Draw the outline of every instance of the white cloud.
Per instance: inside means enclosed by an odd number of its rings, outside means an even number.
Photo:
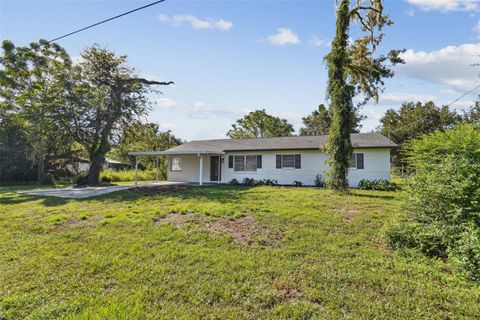
[[[293,45],[301,43],[299,38],[291,29],[287,28],[278,28],[276,34],[268,35],[266,41],[274,45],[281,46]]]
[[[320,39],[318,36],[311,36],[309,40],[309,42],[310,46],[315,47],[324,46],[329,47],[331,46],[330,41]]]
[[[429,101],[434,101],[438,98],[437,97],[429,95],[401,92],[395,92],[391,93],[385,93],[381,95],[380,94],[379,104],[400,104],[403,102],[418,101],[422,102]]]
[[[180,26],[185,23],[189,23],[194,29],[214,29],[223,31],[227,31],[233,27],[233,23],[229,21],[222,19],[217,20],[210,18],[200,19],[192,15],[176,15],[170,16],[162,14],[157,17],[160,22],[166,22],[170,23],[174,26]]]
[[[435,51],[428,52],[422,51],[407,50],[402,56],[406,63],[396,67],[396,75],[419,79],[431,83],[444,85],[460,93],[462,93],[474,87],[476,82],[479,80],[478,74],[479,70],[471,65],[480,61],[480,43],[474,44],[465,44],[457,46],[448,46]]]
[[[170,99],[166,98],[160,98],[154,102],[154,105],[157,107],[167,109],[173,108],[177,106],[177,103],[174,101]]]
[[[162,98],[154,101],[154,108],[179,112],[183,114],[188,118],[192,118],[196,119],[203,118],[201,119],[210,118],[226,118],[237,117],[243,114],[248,113],[249,109],[235,108],[231,108],[214,106],[202,102],[198,102],[178,103],[170,99],[166,98]]]
[[[478,1],[474,0],[406,0],[411,4],[415,6],[424,11],[440,11],[444,13],[454,11],[479,11],[480,7]]]

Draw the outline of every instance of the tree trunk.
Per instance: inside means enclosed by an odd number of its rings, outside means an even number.
[[[348,184],[347,177],[352,148],[351,144],[350,135],[352,124],[352,89],[346,82],[346,67],[348,56],[347,52],[348,44],[348,38],[350,19],[349,14],[350,0],[342,0],[339,8],[337,12],[336,35],[332,43],[332,49],[327,57],[329,73],[328,93],[331,100],[331,105],[333,112],[332,124],[330,128],[328,142],[328,150],[330,157],[331,170],[329,174],[329,183],[331,188],[338,191],[344,192],[348,190]]]
[[[97,150],[92,153],[89,154],[90,162],[90,166],[88,175],[87,180],[87,184],[90,185],[98,185],[99,183],[99,178],[105,159],[104,153],[99,151],[100,150]]]
[[[43,142],[41,142],[39,147],[38,150],[38,158],[37,177],[37,183],[39,184],[43,184],[45,181],[45,152],[43,144]]]

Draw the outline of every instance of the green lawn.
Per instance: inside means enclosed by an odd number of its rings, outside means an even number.
[[[443,262],[428,259],[412,252],[402,254],[388,249],[382,238],[382,229],[399,213],[400,193],[354,191],[351,195],[343,196],[312,188],[258,187],[253,188],[218,186],[192,188],[182,191],[154,194],[140,194],[133,191],[126,191],[86,200],[71,200],[37,197],[13,193],[19,188],[0,188],[0,314],[9,319],[47,319],[51,318],[84,319],[160,319],[164,318],[269,319],[313,318],[340,319],[480,319],[480,286],[464,280]]]

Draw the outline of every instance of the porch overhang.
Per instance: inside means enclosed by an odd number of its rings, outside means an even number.
[[[223,155],[226,153],[223,151],[201,150],[195,151],[170,151],[166,150],[168,151],[158,151],[136,152],[129,152],[128,155],[133,156],[156,156],[177,155],[199,155],[197,156],[204,155]]]

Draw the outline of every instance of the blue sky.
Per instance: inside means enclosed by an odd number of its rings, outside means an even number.
[[[319,104],[324,102],[327,71],[323,59],[330,49],[329,42],[333,38],[335,24],[334,1],[184,1],[168,0],[161,4],[58,41],[74,57],[78,57],[82,49],[94,43],[128,56],[130,65],[136,68],[141,75],[148,78],[175,81],[175,86],[162,88],[164,95],[152,96],[153,109],[147,120],[158,123],[162,129],[171,129],[176,136],[188,140],[224,137],[233,122],[249,111],[264,108],[270,113],[286,118],[299,129],[302,117],[312,112]],[[477,69],[470,65],[480,59],[480,2],[452,0],[386,0],[384,6],[395,24],[386,30],[386,37],[379,51],[405,47],[405,65],[395,68],[396,76],[386,82],[386,89],[378,104],[370,103],[361,110],[368,118],[364,123],[363,131],[370,131],[379,125],[379,119],[388,108],[399,108],[402,101],[432,100],[440,104],[449,102],[480,83]],[[73,30],[145,4],[151,1],[0,1],[0,38],[13,40],[16,45],[25,45],[40,38],[51,39]],[[454,105],[459,110],[468,107],[480,92],[480,89]],[[358,26],[353,26],[352,35],[358,34]]]

